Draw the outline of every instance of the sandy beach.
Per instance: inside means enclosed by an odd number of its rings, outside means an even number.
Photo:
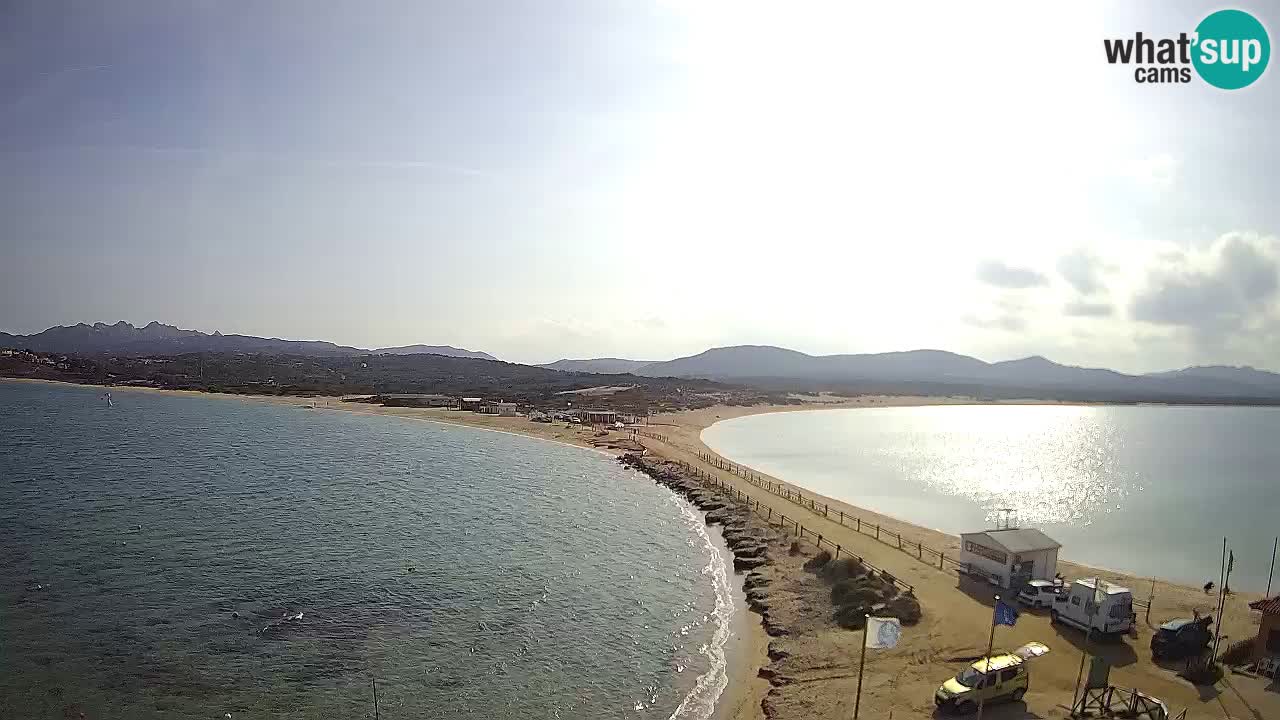
[[[926,397],[866,397],[840,402],[809,402],[793,406],[717,407],[653,417],[647,430],[666,439],[640,438],[651,454],[690,464],[728,484],[763,507],[801,519],[807,527],[913,585],[925,613],[921,623],[905,630],[898,648],[868,654],[860,716],[870,718],[933,717],[933,690],[972,658],[985,651],[993,601],[991,590],[924,562],[892,546],[806,510],[735,475],[704,463],[697,454],[712,452],[700,440],[701,431],[718,421],[759,413],[838,408],[960,404],[972,401],[960,398]],[[780,590],[773,599],[779,617],[790,617],[795,626],[785,638],[768,638],[757,619],[741,624],[728,686],[715,716],[724,719],[852,717],[860,634],[834,625],[826,587],[799,569],[800,557],[777,562]],[[1176,665],[1155,665],[1147,648],[1154,628],[1167,619],[1212,612],[1218,598],[1199,589],[1155,580],[1150,622],[1139,609],[1139,633],[1118,643],[1094,644],[1089,650],[1112,661],[1112,684],[1139,689],[1162,699],[1175,711],[1187,708],[1189,718],[1280,718],[1280,693],[1256,691],[1257,679],[1229,675],[1213,687],[1196,687],[1178,675]],[[1031,688],[1024,702],[990,707],[986,718],[1066,718],[1080,666],[1084,634],[1052,625],[1045,614],[1026,612],[1016,626],[997,632],[996,647],[1011,648],[1034,639],[1050,646],[1052,653],[1034,662]],[[261,396],[222,396],[229,399],[315,407],[319,409],[409,418],[520,434],[594,449],[598,435],[585,428],[437,409],[389,408],[328,398]],[[901,535],[904,540],[958,554],[959,538],[805,491],[807,495]],[[1239,592],[1229,597],[1222,631],[1231,641],[1253,636],[1259,622],[1246,605],[1259,596]],[[1058,567],[1068,578],[1096,576],[1133,588],[1135,599],[1146,600],[1154,580],[1060,561]],[[143,388],[112,387],[112,392],[175,392]],[[771,661],[767,650],[780,649],[786,657]],[[786,681],[766,682],[764,674]]]

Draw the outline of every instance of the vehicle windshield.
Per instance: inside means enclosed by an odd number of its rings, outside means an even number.
[[[966,687],[971,688],[977,687],[980,680],[984,674],[972,667],[968,667],[956,676],[956,681],[960,684]]]

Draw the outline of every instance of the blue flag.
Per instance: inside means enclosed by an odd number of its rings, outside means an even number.
[[[1013,626],[1017,621],[1019,614],[1015,608],[1011,605],[1007,604],[1002,600],[998,600],[995,606],[994,613],[994,624]]]

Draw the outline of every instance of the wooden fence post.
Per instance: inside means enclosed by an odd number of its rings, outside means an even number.
[[[876,539],[880,541],[880,527],[877,523],[876,528]]]
[[[859,516],[857,519],[856,517],[857,523],[857,530],[860,534],[861,532],[861,520]]]
[[[939,555],[939,569],[941,570],[943,569],[943,565],[945,558],[945,554],[940,552]]]

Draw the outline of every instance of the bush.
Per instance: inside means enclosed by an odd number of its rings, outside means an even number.
[[[803,568],[808,571],[819,571],[832,560],[832,556],[830,552],[823,550],[816,555],[805,562]]]
[[[868,574],[864,565],[856,559],[851,557],[846,557],[828,563],[821,569],[820,574],[827,580],[834,583],[846,579],[860,577]]]
[[[834,615],[834,619],[839,626],[848,629],[861,629],[865,627],[866,620],[867,608],[855,605],[842,605],[837,608]]]
[[[886,615],[900,619],[904,625],[914,625],[922,618],[922,610],[920,604],[912,595],[900,595],[888,601],[882,612]]]
[[[790,545],[789,552],[792,556],[802,554],[802,548],[801,543],[797,540],[793,540]]]
[[[881,594],[865,580],[857,579],[851,579],[842,581],[833,586],[831,593],[832,602],[837,605],[856,605],[864,608],[872,606],[878,603],[882,600]]]

